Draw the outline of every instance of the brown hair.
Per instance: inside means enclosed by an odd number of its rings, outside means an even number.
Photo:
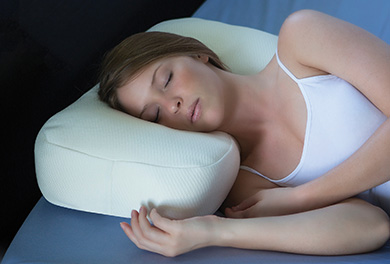
[[[105,56],[102,63],[100,74],[100,87],[98,93],[100,100],[107,103],[115,109],[122,110],[116,93],[117,89],[123,86],[128,82],[135,78],[145,66],[160,59],[168,57],[185,55],[189,56],[200,55],[205,55],[209,57],[209,62],[220,69],[227,70],[226,66],[222,63],[216,54],[198,40],[191,38],[169,33],[157,32],[143,32],[128,37],[108,53]]]

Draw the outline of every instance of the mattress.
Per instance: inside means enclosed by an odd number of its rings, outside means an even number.
[[[291,254],[275,252],[213,247],[201,249],[173,258],[168,258],[138,249],[125,235],[118,224],[129,219],[84,212],[58,207],[41,198],[29,215],[13,240],[3,259],[2,264],[19,263],[119,263],[221,263],[274,263],[278,264],[285,263],[390,263],[390,244],[389,240],[380,250],[365,254],[345,256],[314,256]],[[384,0],[286,0],[208,0],[195,12],[194,17],[203,18],[260,29],[277,35],[280,27],[286,17],[294,11],[307,8],[318,10],[343,19],[362,27],[386,41],[390,44],[390,1]]]

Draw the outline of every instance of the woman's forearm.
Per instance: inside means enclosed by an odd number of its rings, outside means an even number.
[[[354,154],[341,164],[322,176],[314,180],[300,186],[296,187],[297,191],[303,198],[307,210],[317,208],[323,207],[356,195],[364,191],[372,188],[385,182],[390,180],[390,119],[387,119],[369,139]]]
[[[341,203],[315,210],[291,215],[271,217],[254,218],[246,219],[221,219],[221,223],[215,226],[219,229],[218,236],[212,244],[220,246],[226,246],[251,249],[269,250],[305,254],[334,255],[359,253],[373,250],[379,247],[389,239],[390,226],[387,215],[380,209],[358,199],[350,199]]]
[[[270,250],[304,254],[315,254],[328,255],[349,254],[365,252],[373,250],[381,246],[388,239],[390,226],[387,215],[380,209],[358,199],[350,199],[344,202],[324,208],[296,214],[283,216],[255,218],[247,219],[222,219],[222,224],[219,225],[221,235],[217,245],[253,249]]]
[[[140,248],[167,256],[176,256],[195,249],[210,246],[218,246],[289,252],[293,253],[331,255],[360,253],[373,250],[384,244],[390,236],[390,224],[387,214],[379,208],[359,199],[353,198],[331,206],[306,212],[283,216],[235,219],[223,218],[215,216],[203,216],[180,220],[173,220],[160,216],[154,208],[149,216],[155,225],[151,225],[147,218],[146,208],[142,207],[139,212],[132,210],[131,226],[127,223],[120,223],[127,236]]]

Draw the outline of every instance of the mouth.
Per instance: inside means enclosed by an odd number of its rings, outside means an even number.
[[[200,99],[198,98],[189,108],[187,112],[187,119],[192,123],[196,122],[199,118],[201,114],[201,110],[200,103],[199,104]]]

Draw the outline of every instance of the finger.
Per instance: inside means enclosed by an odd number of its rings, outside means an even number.
[[[226,216],[232,218],[251,218],[255,216],[256,214],[256,210],[257,210],[256,206],[253,206],[241,211],[235,211],[229,208],[226,208],[225,211]]]
[[[122,229],[131,241],[138,246],[138,242],[133,232],[131,227],[128,223],[124,222],[121,222],[120,225]]]
[[[162,230],[157,227],[152,227],[147,217],[147,210],[144,206],[140,208],[139,217],[139,221],[140,227],[144,236],[150,240],[155,241],[155,242],[160,244],[165,242],[167,234]]]
[[[243,211],[236,211],[231,208],[226,208],[225,211],[225,215],[229,218],[243,218]]]
[[[136,244],[139,248],[144,249],[150,251],[157,252],[157,253],[161,252],[161,245],[155,242],[148,239],[144,234],[141,228],[139,220],[139,215],[137,211],[133,210],[131,216],[131,228],[133,232],[135,238]]]
[[[134,210],[131,213],[130,225],[129,226],[131,230],[131,233],[130,232],[128,233],[133,235],[132,236],[133,239],[130,239],[139,247],[140,247],[139,240],[138,238],[143,236],[141,231],[140,230],[138,220],[138,212]],[[126,234],[128,234],[127,232]]]
[[[142,206],[139,211],[138,219],[140,227],[143,231],[149,231],[151,227],[151,225],[147,218],[147,212],[146,208]]]
[[[247,209],[251,207],[257,203],[258,201],[259,203],[259,198],[255,195],[253,195],[243,201],[239,204],[235,206],[232,207],[232,210],[235,211],[242,211]]]
[[[159,214],[155,208],[153,208],[150,213],[150,218],[155,226],[164,231],[167,233],[171,233],[173,230],[174,221],[171,220],[165,217],[163,217]]]

